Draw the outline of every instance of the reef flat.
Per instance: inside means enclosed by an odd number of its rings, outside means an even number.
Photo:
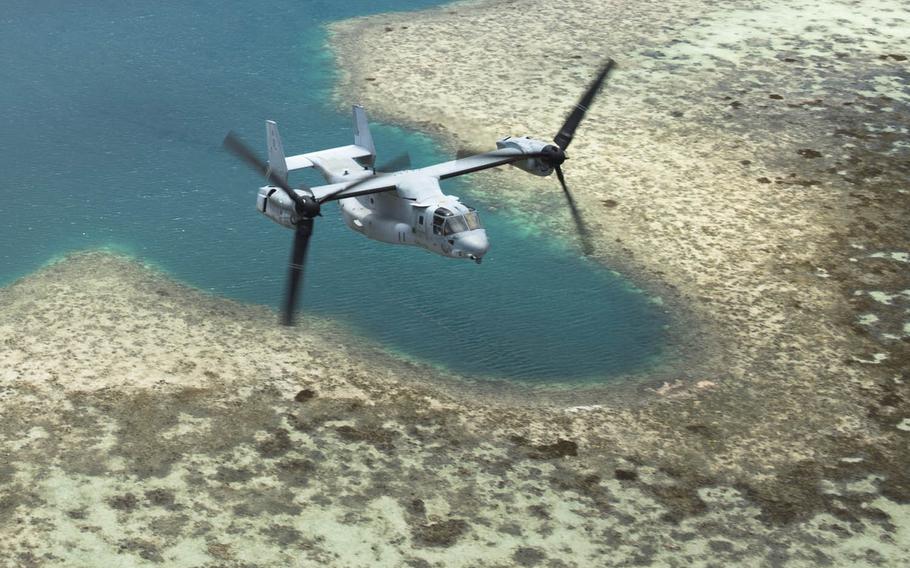
[[[633,418],[654,428],[632,434],[606,452],[640,451],[656,464],[675,454],[673,469],[753,487],[743,492],[778,523],[833,509],[820,480],[845,463],[856,463],[898,502],[907,503],[907,427],[910,368],[910,277],[906,223],[910,215],[910,77],[906,47],[910,41],[910,17],[899,2],[580,2],[473,2],[457,3],[415,15],[377,16],[333,25],[333,41],[342,73],[337,100],[357,99],[385,120],[431,131],[453,147],[489,148],[501,135],[551,136],[603,61],[612,56],[619,65],[579,131],[565,168],[585,217],[599,235],[597,256],[646,282],[668,289],[669,302],[693,312],[699,353],[659,390],[660,396],[695,399],[690,403],[652,403]],[[538,180],[517,171],[474,175],[473,182],[485,201],[535,222],[542,232],[570,235],[571,227],[553,180]],[[850,562],[901,563],[870,544],[870,555]],[[619,422],[611,413],[598,428]]]
[[[435,131],[452,144],[485,146],[503,134],[551,134],[604,57],[615,57],[620,66],[574,141],[566,174],[597,237],[597,257],[661,289],[669,302],[692,312],[699,348],[668,378],[590,392],[584,405],[553,404],[549,392],[484,397],[427,367],[401,361],[318,318],[293,331],[276,327],[273,312],[202,294],[132,260],[97,252],[74,255],[0,290],[0,564],[5,565],[344,566],[901,565],[910,555],[910,394],[908,390],[908,169],[907,16],[897,3],[739,3],[530,2],[462,2],[426,12],[355,20],[332,28],[342,70],[339,101],[356,94],[375,116]],[[484,201],[523,216],[544,230],[567,235],[571,226],[554,182],[508,171],[473,176]]]
[[[642,392],[640,402],[565,407],[536,405],[459,394],[428,369],[395,359],[369,345],[352,348],[349,334],[311,316],[305,329],[280,329],[269,310],[220,299],[182,285],[132,260],[98,251],[73,255],[0,291],[0,565],[13,566],[169,565],[174,566],[603,566],[619,562],[676,566],[713,563],[884,564],[908,554],[906,453],[907,420],[895,422],[904,400],[897,388],[884,398],[870,382],[865,415],[834,394],[792,416],[787,430],[773,439],[764,434],[757,393],[745,406],[734,394],[749,391],[707,380]],[[839,414],[820,416],[816,407],[836,408]]]

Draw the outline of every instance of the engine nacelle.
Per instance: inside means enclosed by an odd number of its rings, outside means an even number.
[[[548,146],[554,145],[550,142],[546,142],[526,137],[516,137],[508,136],[496,142],[497,148],[501,149],[506,148],[515,148],[520,150],[525,153],[538,153]],[[550,165],[537,158],[514,162],[512,165],[532,174],[540,176],[547,176],[551,174],[553,169]]]
[[[288,228],[294,229],[298,220],[294,203],[283,191],[276,187],[270,186],[265,186],[260,188],[257,196],[257,209],[266,216],[275,222]]]

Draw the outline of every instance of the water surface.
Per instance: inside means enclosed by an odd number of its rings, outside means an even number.
[[[277,119],[290,154],[351,143],[349,117],[336,112],[328,101],[333,78],[332,60],[325,49],[325,21],[380,11],[422,8],[436,3],[426,0],[402,0],[380,3],[363,0],[343,2],[159,2],[134,6],[111,2],[7,2],[0,26],[0,58],[6,77],[0,91],[0,216],[0,281],[7,282],[68,251],[110,245],[159,266],[191,284],[237,299],[277,306],[282,294],[292,233],[256,214],[253,197],[260,180],[218,147],[226,131],[233,128],[256,144],[264,138],[263,119]],[[403,354],[473,375],[507,377],[531,381],[588,381],[641,370],[659,358],[667,320],[661,308],[609,270],[579,258],[576,249],[489,210],[470,198],[469,178],[443,187],[480,208],[493,245],[482,266],[439,257],[418,249],[379,244],[347,230],[331,205],[315,229],[302,310],[341,319],[357,331]],[[387,157],[406,147],[417,166],[446,158],[427,137],[380,124],[374,128],[379,152]],[[553,206],[563,208],[554,180]]]

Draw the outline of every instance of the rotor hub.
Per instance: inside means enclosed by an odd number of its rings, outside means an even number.
[[[542,150],[541,160],[548,164],[551,167],[557,167],[563,164],[566,159],[566,154],[562,149],[555,145],[546,145]]]
[[[296,212],[300,217],[310,219],[320,216],[321,212],[321,207],[319,202],[311,195],[304,195],[299,197],[295,207]]]

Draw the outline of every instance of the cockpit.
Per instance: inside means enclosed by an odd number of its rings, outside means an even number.
[[[484,229],[475,210],[460,203],[455,202],[442,207],[437,207],[433,213],[433,233],[436,237],[433,246],[438,246],[443,254],[454,257],[469,258],[480,264],[482,259],[489,249],[489,242]]]
[[[439,234],[447,236],[467,231],[484,228],[483,227],[476,212],[472,207],[465,212],[456,213],[441,207],[434,212],[433,229],[434,234]]]

